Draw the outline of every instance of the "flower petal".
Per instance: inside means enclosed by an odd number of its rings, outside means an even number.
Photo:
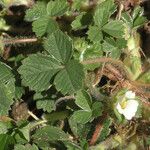
[[[134,99],[135,97],[135,93],[131,91],[127,91],[125,94],[125,97],[129,99]]]
[[[122,114],[123,114],[124,110],[125,109],[122,109],[121,105],[118,103],[116,107],[119,113]]]
[[[123,112],[123,114],[127,120],[131,120],[132,118],[133,117],[134,117],[138,108],[139,103],[137,102],[139,101],[133,100],[128,100],[127,103],[127,105]]]

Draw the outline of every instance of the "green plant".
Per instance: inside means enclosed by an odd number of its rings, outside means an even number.
[[[40,149],[44,150],[55,149],[81,150],[112,149],[145,149],[149,144],[150,133],[149,132],[149,114],[150,82],[150,72],[149,67],[142,68],[145,64],[149,63],[147,59],[142,57],[141,52],[141,38],[138,29],[142,27],[148,20],[143,15],[143,8],[137,5],[132,9],[126,11],[124,1],[118,3],[113,0],[82,1],[78,0],[46,0],[34,2],[29,0],[21,1],[18,0],[14,1],[1,1],[2,6],[0,24],[1,33],[0,42],[0,50],[1,54],[0,67],[0,141],[2,150],[14,149],[16,150],[23,149],[36,150]],[[21,21],[23,26],[19,29],[15,26],[12,21]],[[20,11],[18,11],[20,7],[25,7],[25,17],[23,14],[19,16]],[[18,14],[18,20],[9,20],[10,15],[14,16]],[[134,111],[130,110],[134,107],[132,104],[136,104]]]

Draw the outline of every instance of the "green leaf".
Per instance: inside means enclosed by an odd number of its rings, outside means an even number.
[[[47,56],[40,54],[35,54],[31,55],[23,60],[23,64],[22,65],[18,70],[21,75],[22,80],[23,80],[24,85],[28,86],[32,89],[38,91],[42,91],[46,89],[51,85],[50,82],[50,81],[54,74],[56,74],[62,67],[56,60],[48,56]]]
[[[80,110],[79,111],[75,111],[72,116],[74,120],[78,123],[84,124],[90,121],[92,116],[92,112],[88,111]]]
[[[102,126],[102,129],[100,131],[100,135],[97,141],[98,143],[103,141],[110,133],[111,129],[110,128],[110,124],[111,126],[112,122],[111,118],[107,118],[104,122]]]
[[[50,92],[42,93],[44,92],[41,93],[35,93],[34,98],[34,99],[36,102],[37,109],[43,109],[43,111],[46,111],[50,113],[52,111],[56,109],[54,99],[55,99],[52,94],[51,97],[48,93]]]
[[[103,51],[106,52],[112,52],[116,50],[117,49],[115,41],[112,39],[109,38],[105,39],[105,40],[103,44],[102,43],[103,49]]]
[[[116,45],[119,49],[123,49],[127,47],[127,41],[123,38],[120,38],[116,39]]]
[[[8,130],[9,129],[8,124],[9,123],[0,121],[0,134],[6,134]]]
[[[147,21],[146,17],[141,16],[139,17],[138,18],[134,20],[133,27],[136,28],[134,27],[138,28],[140,26],[145,25],[143,24]]]
[[[122,12],[121,19],[122,21],[130,27],[132,27],[133,23],[133,19],[130,15],[129,13],[125,12],[123,14]]]
[[[52,141],[62,141],[69,140],[69,138],[68,134],[67,134],[59,128],[57,127],[49,126],[47,126],[40,129],[37,129],[34,135],[33,136],[33,141],[39,145],[45,147],[45,145],[44,144],[49,142]]]
[[[68,4],[66,0],[60,0],[62,1],[58,0],[54,0],[56,1],[50,1],[47,5],[47,11],[48,15],[53,16],[61,16],[66,12],[68,8]]]
[[[138,81],[142,82],[143,83],[150,83],[150,70],[147,71],[141,75],[139,76]]]
[[[10,67],[5,64],[1,62],[0,63],[0,83],[6,83],[12,80],[13,78],[14,80],[14,74],[13,76],[12,69]]]
[[[30,139],[30,132],[32,124],[27,124],[27,125],[19,129],[19,130],[22,134],[24,136],[24,140],[25,138],[29,143]]]
[[[122,21],[110,21],[110,22],[103,26],[102,30],[103,28],[103,32],[104,31],[108,34],[114,37],[119,38],[123,37],[124,33],[124,30],[125,28]]]
[[[19,86],[15,86],[15,99],[21,99],[22,95],[26,93],[25,92],[24,88]]]
[[[131,17],[132,15],[133,20],[137,19],[138,17],[142,16],[144,11],[142,7],[138,6],[136,6],[133,11]]]
[[[114,1],[112,0],[107,0],[103,2],[99,4],[99,5],[96,10],[94,17],[94,21],[97,26],[101,27],[107,23],[110,16],[114,11]]]
[[[44,117],[48,122],[54,122],[60,120],[58,121],[63,120],[69,117],[72,112],[68,110],[64,110],[66,111],[54,111],[51,113],[45,114]]]
[[[34,5],[32,5],[34,6],[26,11],[25,20],[28,21],[33,21],[38,19],[41,18],[47,14],[46,9],[46,4],[43,2],[38,2]]]
[[[92,42],[96,43],[94,42],[101,42],[103,39],[103,35],[100,27],[94,26],[90,26],[90,27],[87,33],[88,35],[88,40],[89,38]]]
[[[81,20],[83,16],[84,14],[85,16],[85,12],[82,13],[75,18],[75,19],[71,24],[73,30],[76,30],[84,28],[81,26],[83,26],[81,22]]]
[[[57,29],[58,31],[58,26],[56,22],[52,19],[47,16],[42,18],[41,18],[33,22],[32,26],[33,28],[32,29],[34,33],[35,31],[35,34],[39,37],[43,36],[45,33],[51,34],[52,33],[56,31]]]
[[[79,123],[74,119],[77,119],[73,117],[73,114],[69,119],[69,125],[72,132],[76,137],[80,137],[82,140],[82,138],[86,138],[87,137],[89,132],[90,132],[91,128],[91,124],[87,123],[88,124],[83,124]]]
[[[73,0],[72,6],[73,7],[71,7],[73,11],[78,10],[79,11],[82,6],[88,1],[86,0],[75,0],[74,2]]]
[[[92,20],[92,15],[89,13],[81,12],[83,13],[79,14],[71,24],[73,30],[77,30],[86,28],[91,22]]]
[[[66,142],[65,146],[67,147],[67,150],[82,150],[82,148],[77,145],[79,144],[72,142],[73,143],[69,142]]]
[[[85,91],[83,90],[81,90],[77,92],[75,103],[81,108],[86,111],[91,111],[91,103],[92,103],[90,95]]]
[[[7,134],[0,134],[0,149],[3,150],[9,150],[10,149],[10,145],[14,143],[14,141],[13,137]]]
[[[15,89],[14,80],[10,81],[6,84],[1,84],[0,87],[0,115],[8,115],[8,110],[9,112],[10,106],[11,106],[13,102],[13,98],[15,97]]]
[[[14,148],[14,150],[39,150],[37,146],[34,144],[33,145],[27,144],[26,145],[16,144]]]
[[[104,53],[105,52],[110,55],[107,56],[114,58],[119,58],[121,54],[121,52],[120,48],[116,47],[118,46],[116,41],[112,38],[106,38],[103,44],[102,45]]]
[[[92,108],[92,117],[95,118],[102,115],[103,109],[103,104],[100,102],[95,101],[97,102],[93,103]]]
[[[0,18],[0,30],[2,30],[6,31],[10,29],[10,28],[9,24],[8,26],[5,20],[3,19],[5,18]]]
[[[95,44],[89,45],[88,46],[85,51],[80,54],[80,61],[91,59],[98,58],[103,56],[102,44],[98,43],[93,43]],[[93,64],[88,64],[84,65],[84,68],[88,70],[94,70],[94,69],[99,67],[101,64],[100,63],[97,63]]]
[[[72,60],[66,64],[64,69],[61,70],[56,76],[54,82],[55,85],[57,90],[62,92],[64,94],[72,94],[77,91],[81,89],[82,87],[82,85],[84,77],[83,66],[81,64],[74,60]]]
[[[46,111],[50,113],[51,112],[54,110],[55,110],[55,104],[53,100],[40,100],[36,102],[37,109],[43,109],[43,111]]]
[[[72,55],[72,43],[68,36],[63,33],[62,32],[58,30],[58,31],[55,32],[51,34],[48,38],[44,43],[45,50],[52,56],[50,57],[52,57],[59,61],[63,63],[65,63],[69,61]]]

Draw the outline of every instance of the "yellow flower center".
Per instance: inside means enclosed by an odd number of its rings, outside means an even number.
[[[121,102],[120,105],[122,109],[125,109],[127,105],[127,101],[125,100]]]

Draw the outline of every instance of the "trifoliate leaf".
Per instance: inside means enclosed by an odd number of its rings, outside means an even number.
[[[54,57],[57,60],[63,63],[65,63],[70,60],[70,59],[72,55],[72,43],[68,36],[61,32],[62,31],[57,30],[56,32],[52,33],[44,43],[45,50],[52,56],[50,57]]]
[[[13,76],[12,69],[10,67],[5,64],[1,62],[0,63],[0,83],[5,83],[3,84],[7,83],[7,82],[12,80],[13,78],[14,80],[14,74]]]
[[[125,28],[122,21],[110,21],[110,22],[103,26],[103,31],[104,31],[108,34],[114,37],[119,38],[123,37],[124,34],[124,30]]]
[[[103,35],[100,27],[95,26],[91,26],[88,31],[87,34],[88,34],[88,38],[93,42],[95,43],[96,42],[101,42],[102,39],[103,41]]]
[[[11,105],[12,105],[13,101],[13,99],[15,96],[15,89],[14,80],[10,80],[12,81],[8,81],[7,84],[0,84],[0,115],[7,115]]]
[[[48,15],[53,16],[61,16],[67,11],[68,7],[68,5],[67,0],[60,0],[62,1],[58,0],[54,0],[56,1],[50,1],[47,5],[47,11]]]
[[[66,64],[64,69],[61,70],[56,76],[54,82],[55,85],[57,90],[62,92],[64,94],[72,94],[77,91],[81,89],[82,88],[82,84],[84,76],[83,67],[81,64],[74,60],[72,60]]]
[[[52,19],[47,16],[45,17],[43,17],[33,22],[32,26],[33,26],[32,30],[34,30],[32,31],[36,33],[35,34],[39,37],[43,36],[45,33],[51,34],[52,33],[56,31],[57,29],[58,31],[58,26],[56,22]]]
[[[34,6],[26,11],[25,20],[28,21],[33,21],[38,19],[41,18],[47,14],[46,9],[46,4],[43,2],[38,2],[34,5],[32,5]]]
[[[56,74],[62,67],[59,62],[52,58],[51,57],[40,54],[34,54],[32,55],[31,55],[25,59],[24,58],[22,66],[18,70],[21,75],[21,77],[23,81],[24,85],[28,86],[32,89],[38,91],[42,91],[46,89],[50,86],[50,81],[54,74]]]
[[[75,111],[72,116],[74,120],[78,123],[84,124],[90,121],[92,116],[92,112],[90,111],[78,110],[80,111]]]
[[[46,111],[50,113],[51,111],[55,110],[55,104],[53,100],[40,100],[36,102],[37,109],[43,109],[43,111]]]
[[[77,92],[75,103],[81,108],[86,111],[91,111],[91,103],[92,103],[90,95],[85,91],[81,90]]]
[[[97,26],[101,27],[106,24],[110,16],[114,11],[115,6],[114,5],[114,1],[112,0],[107,0],[99,4],[99,7],[98,5],[94,16],[94,21]]]
[[[33,141],[42,147],[45,147],[45,143],[49,143],[51,141],[62,141],[69,140],[69,136],[63,131],[59,128],[57,127],[49,126],[47,126],[40,129],[37,129],[34,135],[33,136]]]

